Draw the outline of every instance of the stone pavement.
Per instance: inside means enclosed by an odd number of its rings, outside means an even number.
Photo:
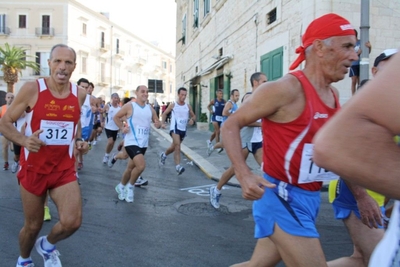
[[[181,150],[184,155],[204,172],[207,177],[218,182],[224,171],[230,167],[231,163],[225,151],[219,153],[215,150],[209,157],[207,154],[207,145],[206,140],[210,139],[211,131],[197,130],[196,126],[188,126],[187,130],[187,134],[181,146]],[[253,171],[257,172],[261,175],[262,173],[259,166],[252,155],[251,153],[247,160],[247,164]],[[172,143],[172,140],[169,134],[169,124],[166,129],[157,129],[152,125],[153,130],[159,133],[162,137]],[[229,185],[236,186],[241,186],[234,176],[228,183]],[[168,156],[172,158],[172,154]],[[215,140],[213,142],[215,145]],[[191,164],[190,162],[186,164]]]

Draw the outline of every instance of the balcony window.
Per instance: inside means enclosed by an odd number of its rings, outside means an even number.
[[[87,24],[86,23],[82,23],[82,34],[85,35],[87,34]]]
[[[23,29],[27,28],[26,27],[26,15],[19,15],[19,17],[18,28]]]
[[[50,35],[50,16],[48,15],[43,15],[42,18],[42,35]]]
[[[210,0],[203,0],[204,14],[204,18],[209,12],[210,14]]]
[[[50,74],[50,72],[47,60],[49,59],[50,53],[48,52],[37,52],[35,53],[36,57],[36,63],[40,66],[40,70],[35,72],[35,75],[42,76],[49,76]]]
[[[199,0],[193,0],[193,28],[198,28],[199,20]]]

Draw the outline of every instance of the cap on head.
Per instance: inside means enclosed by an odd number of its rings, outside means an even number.
[[[381,61],[387,60],[388,59],[392,56],[398,52],[398,50],[396,49],[386,49],[375,59],[374,63],[374,67],[377,67]]]
[[[296,69],[305,59],[305,52],[306,48],[313,44],[316,39],[323,40],[331,37],[338,36],[355,35],[355,30],[348,20],[338,15],[333,13],[329,13],[313,20],[307,28],[302,38],[303,45],[296,48],[296,53],[300,55],[298,57],[290,67],[289,69],[292,70]]]

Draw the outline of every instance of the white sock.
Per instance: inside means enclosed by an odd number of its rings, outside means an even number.
[[[219,194],[221,193],[221,189],[220,191],[217,187],[215,187],[215,191]]]
[[[181,167],[179,163],[177,166],[176,164],[176,170],[180,170],[178,169]]]
[[[105,156],[108,157],[109,157],[109,153],[105,153]]]
[[[50,251],[54,249],[55,245],[50,243],[47,239],[47,236],[43,238],[41,244],[40,244],[42,249],[48,251]]]
[[[118,184],[119,188],[123,190],[125,187],[122,183],[120,183]]]
[[[19,256],[18,261],[18,263],[21,263],[27,261],[32,261],[31,257],[25,258],[21,258],[23,257]]]

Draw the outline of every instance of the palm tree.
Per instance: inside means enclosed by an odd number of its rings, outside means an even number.
[[[22,75],[22,70],[27,67],[31,68],[35,71],[40,71],[40,65],[33,61],[27,61],[26,58],[31,57],[25,54],[26,49],[20,48],[22,47],[11,46],[7,43],[5,43],[4,47],[0,47],[0,61],[1,69],[4,74],[4,80],[7,84],[7,92],[14,92],[14,86],[18,81],[18,73]]]

